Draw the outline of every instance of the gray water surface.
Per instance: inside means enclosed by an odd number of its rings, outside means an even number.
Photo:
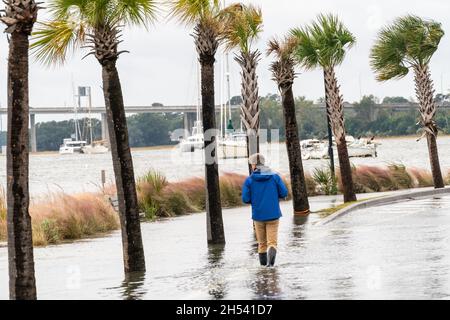
[[[450,196],[438,198],[412,201],[358,211],[322,226],[313,224],[321,218],[316,213],[307,218],[292,218],[290,203],[282,203],[284,215],[280,226],[279,251],[276,268],[265,268],[258,265],[255,242],[249,208],[223,210],[227,242],[226,247],[208,247],[206,243],[205,214],[199,214],[150,223],[143,223],[142,227],[147,263],[147,273],[123,277],[120,233],[116,232],[107,237],[48,247],[35,249],[36,273],[39,299],[435,299],[450,299]],[[0,248],[0,299],[8,299],[7,272],[7,248]],[[312,208],[318,210],[340,202],[337,197],[318,197],[312,199]]]
[[[114,182],[111,153],[96,155],[87,155],[31,154],[30,159],[30,191],[33,198],[52,192],[64,192],[69,193],[99,190],[101,182],[101,170],[105,170],[107,182]],[[175,148],[167,149],[132,150],[135,173],[138,178],[152,168],[161,172],[171,181],[178,181],[193,177],[204,177],[203,152],[199,150],[193,154],[187,153],[181,153]],[[378,148],[378,158],[350,158],[353,165],[371,165],[382,166],[392,163],[401,163],[410,168],[415,167],[429,170],[428,150],[425,138],[418,142],[414,137],[403,137],[399,138],[380,139],[381,144]],[[285,175],[289,173],[288,159],[285,144],[263,144],[260,149],[266,155],[273,169]],[[450,169],[450,136],[439,136],[438,143],[441,166],[445,175]],[[246,159],[228,159],[219,161],[219,171],[247,174]],[[303,164],[306,172],[312,172],[315,168],[328,166],[329,160],[304,160]],[[4,156],[0,156],[0,184],[5,186],[6,180],[6,160]]]

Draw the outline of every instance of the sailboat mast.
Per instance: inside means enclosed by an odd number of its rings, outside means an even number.
[[[227,104],[229,115],[228,119],[230,120],[232,119],[231,110],[231,94],[230,75],[230,68],[229,57],[229,53],[226,53],[226,72],[227,90]]]
[[[197,122],[200,121],[201,117],[200,113],[201,99],[201,67],[199,62],[198,61],[197,70],[197,85],[198,89],[197,106],[197,110],[196,120]]]
[[[224,74],[224,71],[223,58],[221,59],[220,68],[220,114],[220,136],[223,137],[224,137],[224,105],[223,100],[224,82],[223,78]],[[225,110],[226,112],[226,107]],[[226,119],[226,114],[225,117]]]
[[[88,87],[89,92],[88,97],[88,105],[89,111],[88,109],[89,117],[89,123],[90,139],[90,143],[92,146],[93,142],[93,136],[92,123],[91,110],[92,106],[91,91],[91,87]]]
[[[75,141],[78,141],[78,130],[77,111],[77,104],[79,107],[80,102],[80,98],[79,97],[75,92],[75,85],[73,79],[73,75],[72,77],[72,90],[74,110],[74,119],[75,137]]]

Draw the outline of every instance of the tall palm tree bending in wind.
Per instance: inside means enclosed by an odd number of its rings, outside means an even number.
[[[437,109],[434,97],[435,92],[429,66],[431,58],[437,50],[444,33],[440,23],[430,20],[425,20],[417,16],[409,15],[397,19],[392,24],[385,27],[379,32],[377,40],[371,51],[371,63],[379,81],[404,78],[412,69],[414,75],[416,93],[419,103],[420,123],[426,136],[433,179],[435,188],[444,188],[444,182],[440,166],[437,145],[438,128],[434,119]]]
[[[121,84],[116,64],[121,54],[127,51],[119,51],[123,26],[146,25],[154,20],[157,9],[154,0],[50,0],[47,5],[52,19],[41,23],[39,28],[34,35],[35,40],[32,46],[35,56],[40,60],[48,64],[53,63],[64,62],[69,51],[83,47],[89,50],[87,56],[93,55],[101,65],[102,71],[103,90],[105,102],[112,156],[119,206],[123,247],[125,272],[145,271],[145,260],[141,232],[134,172],[132,158],[130,150],[126,117]]]
[[[328,15],[319,15],[316,22],[305,28],[296,28],[291,31],[292,36],[296,38],[297,44],[294,54],[296,59],[300,65],[306,69],[310,69],[322,68],[324,74],[326,105],[327,103],[327,113],[330,119],[333,133],[335,137],[339,160],[341,180],[343,188],[344,202],[350,202],[356,200],[352,176],[352,170],[349,158],[346,140],[346,134],[344,121],[344,101],[342,97],[335,72],[335,68],[343,62],[347,51],[354,45],[356,41],[353,35],[336,16],[330,14]]]

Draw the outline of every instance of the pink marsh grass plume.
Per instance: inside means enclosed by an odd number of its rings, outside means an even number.
[[[407,169],[405,166],[397,164],[391,164],[385,167],[365,166],[360,166],[353,169],[353,176],[356,192],[361,193],[380,192],[397,190],[413,188],[433,186],[433,180],[430,172],[422,169],[412,168]]]
[[[355,168],[353,172],[356,191],[360,193],[365,193],[385,191],[397,190],[396,184],[393,181],[393,177],[390,171],[387,167],[360,166]]]
[[[119,225],[119,219],[117,214],[102,194],[86,193],[71,195],[61,193],[49,195],[45,202],[41,201],[35,204],[30,207],[30,214],[32,219],[33,233],[33,244],[39,246],[58,243],[67,240],[73,240],[108,232],[118,229]]]
[[[430,187],[434,185],[433,180],[432,173],[423,169],[415,168],[409,168],[408,171],[413,178],[415,187]]]
[[[6,213],[7,215],[6,206],[6,196],[5,192],[3,188],[0,188],[0,241],[5,241],[7,237],[7,228]]]
[[[68,240],[74,240],[112,231],[118,229],[119,225],[119,219],[117,214],[102,194],[87,193],[72,195],[61,193],[50,195],[30,205],[30,213],[32,221],[33,235],[33,244],[36,246],[44,246],[50,244],[56,244]],[[0,241],[6,241],[7,236],[6,209],[5,193],[1,192],[0,201]]]

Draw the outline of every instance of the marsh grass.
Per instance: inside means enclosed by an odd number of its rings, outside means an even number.
[[[353,177],[356,193],[366,193],[392,191],[414,188],[429,187],[433,186],[433,182],[431,173],[422,169],[412,168],[407,169],[404,165],[398,164],[390,164],[385,167],[361,166],[353,168]]]
[[[119,226],[119,220],[117,214],[105,199],[102,194],[95,194],[87,193],[72,195],[61,193],[50,195],[30,205],[30,215],[32,220],[33,242],[34,246],[43,246],[51,244],[57,244],[69,240],[79,239],[116,230]],[[6,226],[6,208],[4,194],[3,192],[0,201],[0,240],[3,241],[7,239]]]
[[[4,189],[0,187],[0,241],[2,241],[6,240],[7,236],[7,230],[6,211],[6,195]]]
[[[118,215],[101,194],[85,193],[73,195],[59,193],[48,196],[46,200],[35,204],[30,207],[30,214],[32,218],[33,232],[33,241],[34,245],[40,246],[59,243],[63,241],[79,239],[116,230],[119,226],[119,222]]]

